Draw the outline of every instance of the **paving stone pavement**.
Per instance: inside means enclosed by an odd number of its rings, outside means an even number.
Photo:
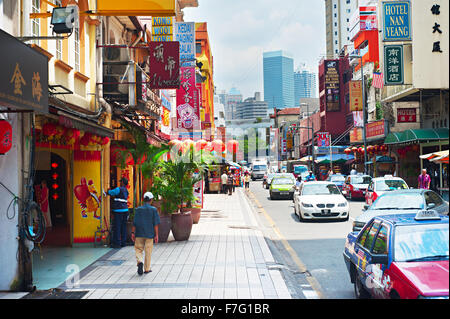
[[[199,223],[194,225],[188,241],[175,241],[171,234],[167,242],[154,245],[152,256],[152,272],[141,276],[137,274],[136,260],[133,246],[125,247],[104,256],[81,273],[78,282],[74,279],[75,286],[69,287],[65,285],[59,286],[67,291],[88,291],[84,299],[228,299],[292,299],[280,270],[269,269],[275,262],[251,209],[243,189],[238,188],[232,196],[221,194],[205,194],[203,211]]]

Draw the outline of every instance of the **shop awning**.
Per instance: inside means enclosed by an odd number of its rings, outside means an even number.
[[[393,132],[389,134],[386,138],[384,143],[392,145],[393,144],[400,144],[418,141],[419,142],[423,141],[442,140],[449,139],[449,128],[439,128],[437,129],[411,129],[401,132]]]
[[[449,151],[447,150],[443,151],[426,154],[419,156],[422,159],[426,159],[435,163],[449,163]]]
[[[308,155],[310,156],[308,156],[303,157],[299,160],[304,162],[311,161],[312,161],[312,156]]]

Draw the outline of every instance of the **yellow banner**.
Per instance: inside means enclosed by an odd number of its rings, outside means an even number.
[[[362,90],[361,81],[350,81],[349,87],[350,107],[350,111],[362,111],[363,104],[362,103]]]
[[[135,0],[131,1],[115,0],[97,0],[97,10],[96,14],[102,16],[176,16],[175,4],[175,0]]]
[[[74,191],[73,230],[74,243],[88,243],[94,241],[94,234],[100,224],[100,207],[102,198],[101,191],[101,178],[100,173],[101,155],[100,151],[74,151],[73,173]]]

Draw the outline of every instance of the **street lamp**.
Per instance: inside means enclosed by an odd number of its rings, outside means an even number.
[[[362,84],[361,82],[362,92],[362,98],[363,106],[362,104],[363,112],[363,133],[364,153],[364,174],[367,174],[367,150],[366,143],[367,145],[366,134],[366,121],[367,121],[366,117],[367,117],[366,113],[365,88],[365,84],[364,77],[362,56],[356,55],[349,55],[349,58],[357,58],[360,60],[361,68],[361,76]]]

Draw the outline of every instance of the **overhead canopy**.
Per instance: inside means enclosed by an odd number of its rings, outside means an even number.
[[[353,155],[339,154],[333,154],[331,158],[330,157],[329,153],[328,155],[321,156],[316,159],[316,163],[323,164],[330,164],[330,158],[332,162],[337,164],[341,163],[341,164],[345,163],[349,160],[355,159]]]
[[[386,156],[376,156],[376,162],[379,163],[396,163],[394,159],[392,157]],[[372,160],[365,163],[368,164],[373,164]]]
[[[422,159],[427,159],[432,162],[437,163],[449,163],[449,150],[447,150],[443,151],[426,154],[419,156]]]
[[[449,128],[439,128],[437,129],[412,129],[406,130],[402,132],[393,132],[388,135],[385,140],[384,144],[401,144],[418,141],[418,142],[423,141],[442,140],[449,139]]]

